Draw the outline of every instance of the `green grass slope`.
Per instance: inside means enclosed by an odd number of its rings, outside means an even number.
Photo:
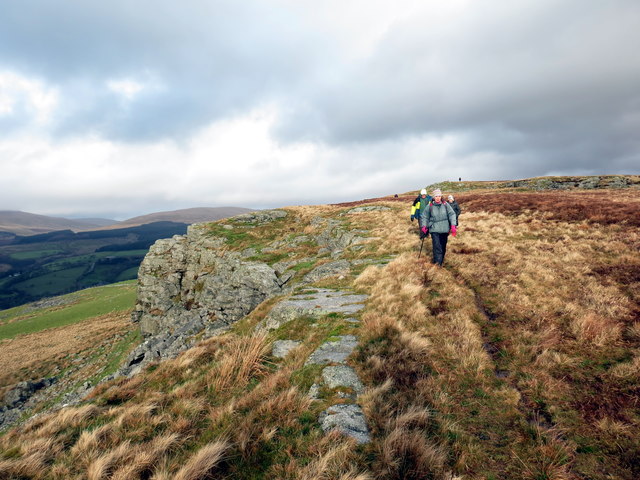
[[[130,310],[134,305],[136,296],[135,281],[131,280],[125,282],[99,287],[91,288],[51,300],[53,307],[34,308],[30,305],[0,311],[0,340],[12,338],[16,336],[38,332],[46,329],[59,327],[78,323],[92,317]]]

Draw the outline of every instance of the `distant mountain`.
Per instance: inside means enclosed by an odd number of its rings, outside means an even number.
[[[160,221],[167,221],[190,224],[195,223],[213,221],[255,211],[255,209],[251,209],[238,207],[222,207],[210,208],[202,207],[200,208],[192,208],[153,213],[132,218],[107,227],[105,228],[119,228],[135,226]]]
[[[127,228],[157,222],[171,222],[188,224],[218,220],[254,211],[254,209],[235,207],[227,207],[207,208],[203,207],[153,213],[135,217],[119,222],[115,220],[100,218],[91,218],[71,219],[34,214],[20,211],[0,211],[0,234],[7,233],[23,236],[34,235],[62,230],[70,230],[76,232],[96,230]]]
[[[20,211],[6,211],[0,211],[0,231],[13,233],[17,235],[31,235],[49,232],[59,230],[67,230],[80,231],[100,228],[116,222],[114,220],[102,219],[71,219],[34,214]]]

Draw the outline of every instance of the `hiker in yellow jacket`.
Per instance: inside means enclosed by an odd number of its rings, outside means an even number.
[[[427,191],[424,187],[420,192],[420,193],[416,198],[413,203],[411,207],[411,221],[414,221],[414,219],[420,219],[421,212],[424,211],[425,206],[428,205],[432,198],[431,196],[427,194]]]

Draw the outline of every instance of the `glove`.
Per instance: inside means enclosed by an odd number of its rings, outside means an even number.
[[[451,234],[455,237],[457,233],[457,229],[455,225],[451,225]]]
[[[425,226],[424,225],[421,229],[422,233],[426,236],[428,231],[428,228]]]
[[[415,215],[411,215],[411,221],[413,222],[415,219]]]

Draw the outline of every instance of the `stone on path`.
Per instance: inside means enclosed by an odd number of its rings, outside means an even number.
[[[360,295],[342,291],[338,291],[326,289],[316,289],[309,293],[303,293],[295,295],[277,304],[260,324],[257,328],[259,330],[271,330],[279,328],[281,325],[305,316],[317,317],[333,313],[339,313],[352,315],[364,308],[363,302],[369,297],[366,295]]]
[[[352,367],[345,365],[339,365],[337,366],[330,366],[323,369],[322,374],[324,382],[328,388],[332,389],[340,387],[352,388],[356,393],[361,393],[364,389],[363,385],[354,369]]]
[[[326,433],[332,430],[337,430],[343,434],[352,437],[360,444],[369,443],[371,439],[364,414],[360,406],[355,404],[339,404],[331,406],[319,416],[319,420],[322,430]]]
[[[326,342],[316,349],[310,356],[305,363],[305,365],[313,365],[311,364],[323,365],[333,363],[344,363],[348,357],[354,350],[358,343],[357,338],[351,335],[338,336],[339,340]]]
[[[319,310],[323,313],[346,313],[351,314],[359,311],[364,308],[363,302],[369,297],[366,295],[355,294],[343,291],[338,291],[326,289],[318,289],[312,293],[306,294],[304,293],[295,295],[283,303],[292,306],[299,307],[305,309]]]

